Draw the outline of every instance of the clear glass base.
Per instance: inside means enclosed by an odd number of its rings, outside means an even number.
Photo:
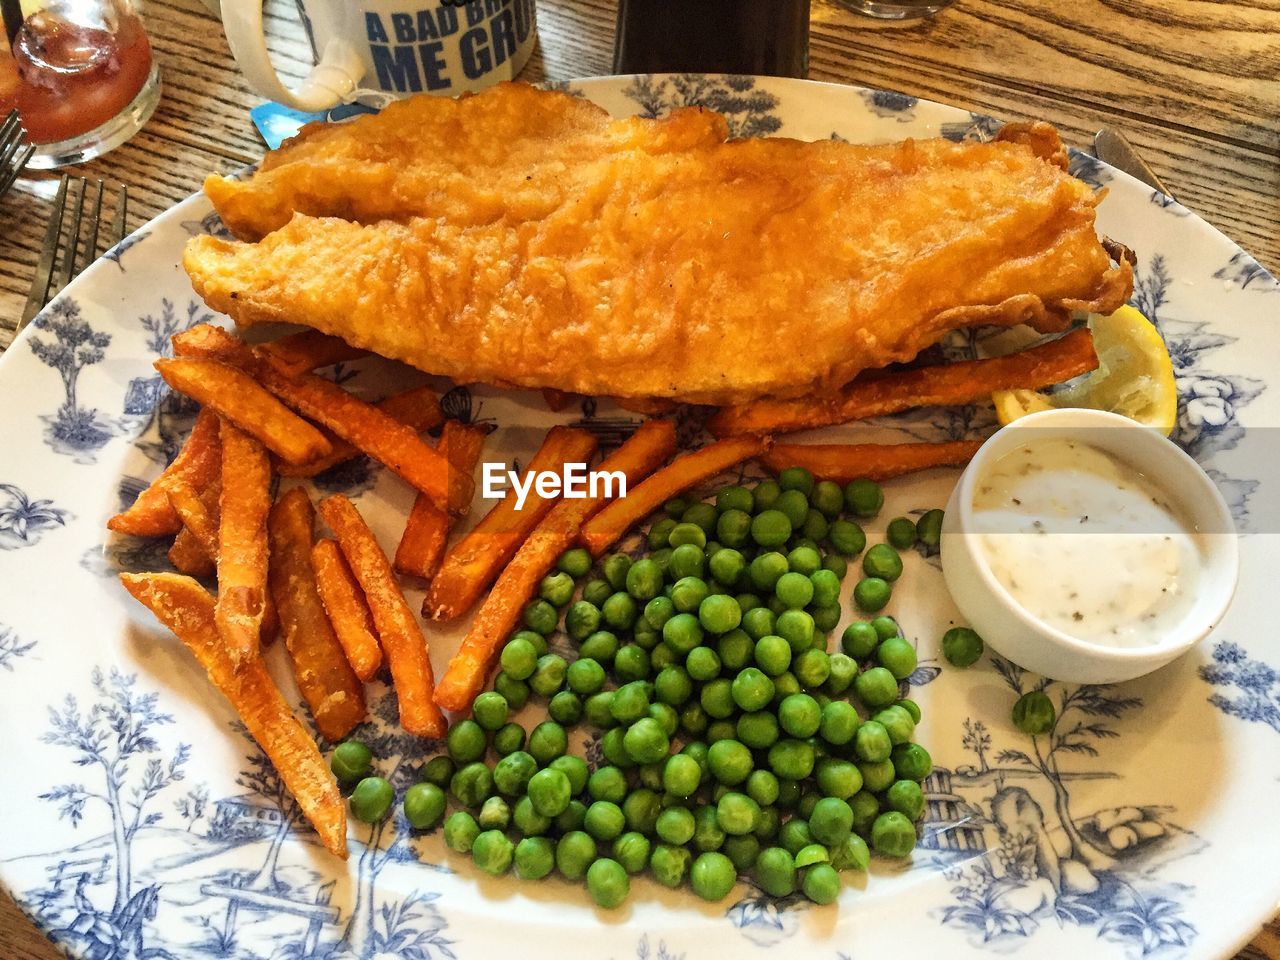
[[[122,144],[139,131],[155,110],[161,95],[161,85],[158,65],[154,63],[144,85],[128,106],[113,118],[93,129],[75,137],[53,143],[38,145],[26,168],[31,169],[52,169],[80,163],[93,159]]]
[[[836,0],[840,5],[855,12],[880,19],[893,20],[901,20],[921,18],[931,16],[951,5],[954,0]]]

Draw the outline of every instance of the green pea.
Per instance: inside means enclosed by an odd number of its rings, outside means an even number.
[[[734,713],[735,705],[731,683],[729,679],[721,677],[704,685],[700,692],[700,703],[707,716],[713,719],[726,719]]]
[[[797,546],[786,555],[790,572],[798,573],[807,577],[821,568],[821,556],[818,550],[809,546]]]
[[[758,513],[771,508],[782,492],[778,483],[772,479],[766,479],[757,483],[753,490],[754,510]]]
[[[524,728],[517,723],[508,722],[494,732],[492,739],[493,748],[500,758],[520,750],[524,747],[526,736]]]
[[[733,739],[724,739],[711,744],[707,755],[708,766],[712,775],[720,783],[734,787],[746,780],[753,768],[753,759],[750,751],[744,744]]]
[[[373,756],[371,750],[362,742],[355,740],[348,740],[335,747],[330,760],[330,768],[339,782],[345,785],[357,783],[371,773]]]
[[[915,723],[910,714],[906,709],[896,705],[890,705],[876,713],[872,719],[885,728],[893,745],[898,745],[909,741],[914,732]]]
[[[845,507],[858,518],[869,518],[877,515],[883,504],[884,497],[881,487],[873,481],[866,479],[858,478],[847,484],[844,490]]]
[[[741,621],[741,609],[731,596],[714,595],[704,598],[698,608],[698,618],[701,626],[710,633],[721,635],[737,628]]]
[[[860,760],[856,764],[863,778],[864,790],[874,793],[880,793],[886,790],[899,777],[892,760],[875,761],[875,762]]]
[[[571,794],[575,796],[581,793],[585,789],[589,776],[589,768],[585,760],[579,757],[567,754],[556,757],[547,766],[562,773],[569,779]]]
[[[684,511],[688,509],[689,504],[684,498],[676,497],[665,502],[663,506],[663,510],[666,515],[678,521]]]
[[[424,782],[430,783],[442,788],[446,788],[450,781],[456,768],[452,759],[445,754],[431,758],[423,767],[420,774],[420,779]]]
[[[615,591],[621,591],[625,589],[627,575],[632,565],[631,557],[622,553],[614,553],[604,559],[601,567],[604,578]]]
[[[446,820],[443,831],[445,841],[449,849],[457,853],[470,853],[473,848],[474,842],[480,833],[480,829],[474,817],[465,811],[457,811]]]
[[[790,570],[784,554],[775,551],[761,552],[750,563],[748,567],[748,578],[755,589],[768,593],[772,593],[779,578]]]
[[[568,741],[567,734],[563,726],[553,720],[548,720],[537,725],[531,732],[529,736],[528,751],[540,765],[546,765],[567,751]]]
[[[595,604],[584,599],[576,602],[570,606],[565,619],[565,630],[571,638],[581,641],[600,628],[602,616],[599,607]]]
[[[764,636],[774,634],[776,618],[772,611],[766,607],[762,606],[744,612],[742,623],[742,628],[750,638],[757,641]]]
[[[650,703],[645,684],[641,681],[631,681],[614,692],[610,706],[612,715],[619,723],[628,724],[633,723],[646,715],[648,711]]]
[[[805,523],[810,508],[807,497],[800,490],[792,489],[783,491],[773,505],[773,509],[785,515],[789,521],[792,531],[799,530]]]
[[[636,874],[643,870],[648,864],[651,853],[651,844],[648,838],[641,833],[635,831],[631,831],[621,835],[614,841],[612,851],[614,857],[628,874]]]
[[[843,653],[834,653],[829,656],[828,661],[829,675],[823,690],[832,696],[839,696],[845,693],[853,683],[858,672],[857,664],[852,658]]]
[[[535,773],[528,783],[527,789],[529,798],[536,812],[547,817],[555,817],[566,809],[573,794],[569,778],[560,770],[546,768]]]
[[[674,579],[693,578],[700,580],[704,575],[706,568],[706,555],[702,548],[692,544],[685,544],[673,549],[667,567],[667,576]]]
[[[806,897],[813,902],[820,905],[827,905],[833,903],[839,897],[840,885],[838,873],[830,864],[820,863],[807,868],[804,873],[801,886]]]
[[[871,826],[871,844],[876,852],[888,857],[903,858],[909,855],[915,846],[916,838],[915,829],[910,819],[897,810],[892,810],[879,814]]]
[[[717,677],[721,671],[721,662],[717,653],[709,647],[699,646],[690,651],[686,659],[685,666],[689,678],[700,683],[704,683]]]
[[[789,609],[777,616],[775,628],[778,635],[784,638],[790,645],[793,653],[801,653],[809,649],[813,645],[815,628],[813,617],[803,610]]]
[[[839,484],[825,480],[817,483],[809,495],[811,505],[820,512],[827,520],[835,520],[844,507],[843,491]]]
[[[728,790],[721,796],[716,805],[718,826],[728,835],[742,835],[753,831],[760,812],[759,804],[746,794]]]
[[[827,796],[847,800],[859,791],[863,785],[861,773],[854,763],[844,760],[829,758],[818,761],[816,778],[819,789]]]
[[[703,601],[709,593],[706,583],[696,576],[685,576],[678,580],[671,588],[671,598],[677,611],[688,614],[696,612]]]
[[[557,568],[576,580],[583,577],[589,572],[592,562],[590,553],[582,548],[574,548],[565,552],[558,561]]]
[[[764,673],[772,677],[776,677],[785,672],[790,666],[792,655],[791,646],[786,640],[779,636],[763,636],[755,643],[754,656],[756,662]]]
[[[585,585],[582,596],[582,602],[598,609],[614,591],[612,586],[605,579],[597,578],[591,580]],[[579,614],[590,616],[589,611],[585,614]],[[568,623],[566,619],[566,629]]]
[[[821,607],[828,606],[838,606],[839,600],[840,580],[832,571],[824,569],[819,569],[808,575],[811,586],[811,599],[814,604]]]
[[[747,667],[738,673],[731,683],[731,694],[733,702],[741,709],[748,712],[759,710],[771,702],[774,692],[774,686],[772,680],[760,670],[754,667]]]
[[[596,905],[606,909],[612,909],[621,905],[626,899],[629,893],[629,880],[627,872],[621,864],[615,860],[607,858],[601,858],[594,861],[587,870],[586,877],[587,891]]]
[[[606,674],[602,665],[595,660],[587,657],[582,657],[566,667],[566,679],[569,689],[573,692],[583,696],[589,696],[600,691],[605,684]]]
[[[886,537],[890,545],[899,550],[909,549],[915,545],[917,538],[916,524],[907,517],[897,517],[888,524],[886,530]]]
[[[494,690],[502,695],[507,700],[510,710],[519,710],[525,706],[531,694],[530,689],[526,681],[515,678],[503,671],[496,676],[493,684]]]
[[[482,829],[489,830],[505,830],[509,826],[511,818],[511,810],[504,798],[493,796],[484,801],[477,819]]]
[[[682,732],[695,737],[703,735],[707,730],[709,723],[709,717],[700,702],[692,702],[685,705],[681,712],[680,719],[680,728]]]
[[[694,835],[696,824],[693,812],[681,807],[668,807],[659,814],[655,826],[657,836],[666,843],[678,846],[688,843]]]
[[[829,523],[826,517],[819,511],[811,507],[808,511],[805,519],[798,532],[807,540],[811,541],[815,544],[819,541],[826,539],[829,533]],[[805,550],[814,548],[806,546]]]
[[[666,757],[670,746],[668,737],[659,722],[650,717],[643,717],[631,725],[626,731],[623,738],[624,748],[633,761],[640,764],[656,763]]]
[[[745,792],[762,808],[770,808],[777,802],[780,792],[780,783],[777,777],[770,771],[760,769],[752,771],[746,782]]]
[[[551,634],[555,629],[559,619],[559,615],[555,607],[545,600],[539,598],[528,603],[524,609],[522,616],[522,621],[527,628],[544,636]]]
[[[880,802],[866,785],[866,776],[865,765],[859,765],[860,771],[864,777],[864,789],[856,794],[848,801],[854,814],[853,831],[861,836],[869,837],[872,824],[880,811]]]
[[[760,888],[770,895],[776,897],[787,897],[796,889],[796,867],[791,853],[781,847],[771,847],[760,851],[754,866],[754,877]]]
[[[895,701],[894,705],[899,706],[906,710],[915,724],[919,724],[922,716],[920,708],[913,700],[903,698]]]
[[[539,835],[546,832],[551,827],[551,819],[537,812],[528,796],[521,796],[516,802],[515,806],[511,813],[512,822],[515,828],[527,836]]]
[[[792,739],[782,739],[769,748],[768,761],[770,768],[780,779],[803,780],[812,772],[815,762],[815,753],[813,745],[804,740]]]
[[[854,745],[856,754],[860,760],[874,763],[883,761],[890,758],[893,747],[889,734],[885,727],[877,721],[869,720],[859,726],[855,735]]]
[[[697,761],[692,757],[682,753],[670,756],[664,765],[662,781],[664,789],[678,796],[690,796],[696,791],[701,782],[702,771]]]
[[[1022,695],[1013,706],[1012,713],[1013,724],[1020,730],[1034,736],[1048,732],[1054,725],[1056,718],[1056,711],[1052,701],[1044,692],[1037,690]]]
[[[958,627],[947,630],[943,637],[941,643],[943,655],[950,664],[957,667],[969,667],[980,659],[984,651],[984,644],[982,638],[970,628]]]
[[[564,812],[554,818],[553,822],[556,830],[563,834],[577,830],[581,830],[585,822],[586,805],[578,800],[571,800]]]
[[[749,664],[753,658],[755,645],[751,638],[740,627],[729,631],[719,637],[717,644],[717,650],[722,666],[729,670],[739,670]]]
[[[814,592],[814,585],[807,575],[796,572],[788,572],[780,577],[775,587],[775,594],[789,610],[801,610],[812,601]]]
[[[901,557],[895,549],[888,544],[877,544],[868,549],[863,558],[863,570],[867,576],[881,579],[891,583],[897,580],[901,575],[903,568]]]
[[[649,654],[637,644],[627,644],[620,649],[615,657],[614,664],[614,673],[618,680],[625,684],[635,681],[641,681],[647,679],[651,672],[651,662]]]
[[[757,514],[753,519],[751,525],[751,538],[759,546],[768,548],[780,546],[785,543],[791,537],[793,526],[791,521],[785,513],[780,510],[770,509]]]
[[[433,828],[442,819],[446,806],[446,798],[442,789],[431,783],[418,783],[409,787],[405,794],[403,805],[405,818],[414,829],[423,830]]]
[[[529,685],[533,692],[541,696],[549,698],[562,688],[567,671],[567,665],[564,659],[557,654],[548,654],[539,658],[534,674],[529,679]]]
[[[707,543],[706,532],[699,526],[693,523],[681,522],[674,527],[668,536],[668,545],[674,549],[686,545],[693,545],[700,549],[705,547]]]
[[[904,680],[914,672],[917,666],[917,655],[915,649],[904,637],[894,636],[881,642],[876,652],[877,658],[881,666],[887,669],[898,680]]]
[[[465,764],[479,759],[484,755],[487,745],[485,730],[476,722],[468,719],[457,722],[447,732],[446,743],[449,754],[458,764]]]
[[[654,629],[660,631],[667,621],[677,612],[671,598],[664,596],[655,596],[646,603],[643,614],[644,621]]]
[[[915,822],[922,816],[926,804],[923,792],[919,784],[911,780],[897,780],[890,787],[886,793],[886,802],[891,809],[900,812],[910,820]]]
[[[619,768],[615,766],[601,766],[589,775],[587,786],[587,791],[592,800],[605,800],[616,803],[622,803],[627,794],[627,782],[625,773]]]
[[[617,592],[610,596],[605,602],[601,610],[602,620],[609,627],[616,630],[630,630],[635,623],[639,612],[635,601],[627,592]]]
[[[719,719],[709,724],[706,734],[707,742],[712,744],[721,740],[728,740],[734,738],[736,731],[734,723],[728,719]]]
[[[798,817],[794,817],[783,824],[779,832],[778,843],[793,856],[798,855],[799,851],[810,845],[813,840],[807,820]]]
[[[736,836],[727,836],[720,852],[728,857],[734,869],[740,873],[745,873],[750,870],[758,856],[761,847],[760,842],[752,833]]]
[[[853,817],[852,809],[844,799],[832,796],[828,796],[818,799],[808,820],[811,833],[816,841],[828,846],[839,844],[848,836],[852,829]]]
[[[612,703],[615,692],[606,690],[587,698],[584,704],[583,714],[588,724],[599,729],[607,729],[617,724],[612,712]]]
[[[841,519],[833,522],[829,527],[828,537],[837,554],[846,557],[856,556],[864,549],[866,542],[866,536],[861,527],[855,522]]]
[[[658,817],[662,811],[661,798],[655,790],[640,788],[630,792],[621,804],[628,829],[649,835],[655,831]]]
[[[726,547],[735,548],[747,544],[750,538],[752,519],[750,512],[731,508],[720,515],[716,525],[716,535],[719,541]]]
[[[843,651],[850,657],[856,661],[864,660],[875,650],[879,642],[878,634],[871,624],[863,621],[855,621],[847,626],[842,636],[841,642]]]
[[[464,806],[478,808],[490,795],[494,788],[493,772],[483,763],[477,761],[462,766],[454,775],[450,783],[450,790],[458,801]]]
[[[566,833],[557,843],[555,857],[557,868],[564,877],[571,880],[578,880],[583,878],[597,855],[596,841],[583,831],[576,830]]]
[[[892,764],[897,777],[901,779],[911,780],[919,782],[927,778],[932,770],[931,758],[927,750],[921,745],[914,743],[905,743],[893,748],[892,759]]]
[[[539,836],[526,836],[515,846],[514,863],[516,875],[524,880],[537,880],[548,876],[555,867],[555,844],[550,839]]]
[[[661,594],[663,583],[663,573],[661,567],[651,558],[637,560],[626,573],[625,588],[628,594],[638,601],[646,603]]]
[[[807,497],[813,492],[815,484],[813,474],[804,467],[791,467],[783,470],[778,474],[777,481],[781,491],[797,490]]]
[[[868,577],[859,581],[855,586],[853,596],[856,607],[860,610],[866,612],[877,612],[885,607],[891,598],[892,590],[891,584],[882,578]]]
[[[710,534],[714,529],[718,513],[714,505],[706,503],[698,502],[690,505],[681,515],[681,522],[695,524],[706,534]]]
[[[856,711],[852,705],[845,701],[835,700],[822,709],[822,716],[818,732],[824,740],[836,746],[842,746],[852,741],[859,726],[859,719]]]
[[[628,770],[636,765],[625,749],[624,741],[626,730],[622,725],[606,732],[600,741],[600,749],[604,759],[610,764]]]
[[[594,801],[587,809],[584,819],[584,830],[595,839],[599,841],[611,841],[621,835],[625,826],[625,818],[619,806],[609,801]]]
[[[480,693],[473,702],[472,707],[473,718],[484,730],[495,731],[501,728],[508,721],[509,705],[503,696],[495,691]]]
[[[827,848],[821,844],[811,843],[795,852],[793,862],[794,868],[801,869],[817,864],[829,862],[830,858]]]
[[[739,715],[735,728],[735,736],[745,745],[753,749],[766,749],[775,743],[779,736],[779,726],[776,715],[771,712],[763,710]]]
[[[803,693],[796,693],[785,698],[779,706],[778,715],[781,727],[790,736],[803,739],[812,736],[818,731],[821,718],[821,710],[813,697]]]
[[[676,527],[678,520],[668,517],[659,520],[652,525],[647,535],[648,546],[652,550],[656,550],[666,546],[670,532]]]
[[[528,783],[538,768],[538,763],[532,755],[522,750],[518,750],[503,757],[495,766],[493,773],[493,783],[498,791],[507,796],[518,796],[524,793]]]
[[[567,604],[572,598],[575,587],[574,578],[567,573],[562,571],[546,575],[540,584],[539,593],[540,598],[558,608]]]
[[[683,883],[692,859],[690,851],[679,845],[657,844],[653,848],[650,858],[649,866],[654,879],[662,885],[673,889],[678,887]]]
[[[916,527],[917,539],[926,549],[929,554],[936,553],[940,543],[940,539],[944,516],[944,511],[937,509],[932,509],[923,514],[917,522]]]
[[[848,561],[841,555],[837,553],[833,553],[823,556],[822,568],[835,574],[837,580],[842,582],[847,574],[848,568]]]
[[[804,651],[796,658],[793,664],[792,671],[802,686],[808,689],[816,689],[826,682],[830,672],[829,657],[823,650],[815,648]]]
[[[852,869],[865,872],[869,867],[870,861],[870,853],[866,843],[857,833],[851,833],[843,842],[830,850],[829,855],[831,866],[838,871]]]

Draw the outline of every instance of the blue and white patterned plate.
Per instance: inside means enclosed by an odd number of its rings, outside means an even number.
[[[83,274],[0,359],[4,455],[0,467],[0,703],[7,737],[0,837],[0,878],[38,925],[75,957],[277,960],[312,957],[424,959],[499,955],[604,960],[776,956],[827,958],[1021,953],[1027,957],[1224,957],[1276,911],[1280,894],[1280,643],[1275,628],[1276,537],[1245,536],[1239,598],[1216,634],[1196,652],[1145,680],[1109,688],[1046,683],[990,656],[970,671],[940,669],[936,641],[954,617],[934,559],[913,555],[891,610],[919,645],[922,665],[910,680],[926,716],[919,736],[936,758],[922,840],[909,865],[875,863],[870,875],[850,877],[837,908],[769,898],[746,882],[716,906],[639,881],[625,910],[600,914],[577,885],[488,880],[445,850],[438,834],[414,835],[403,822],[352,826],[346,865],[322,853],[271,769],[184,650],[117,586],[117,570],[164,568],[164,547],[106,537],[103,524],[174,452],[193,415],[189,405],[166,393],[151,366],[175,331],[209,318],[178,264],[185,239],[220,228],[205,199],[195,196],[152,222]],[[1074,172],[1109,193],[1101,208],[1101,228],[1138,252],[1136,304],[1158,324],[1173,353],[1182,402],[1176,438],[1208,468],[1228,496],[1242,529],[1256,529],[1274,492],[1243,442],[1247,430],[1280,423],[1280,391],[1269,389],[1280,344],[1278,285],[1255,261],[1174,201],[1081,154]],[[782,80],[681,76],[577,81],[571,87],[617,113],[658,113],[677,103],[704,102],[729,115],[735,134],[879,141],[920,135],[982,140],[998,127],[994,120],[896,94]],[[556,419],[580,420],[615,441],[635,419],[601,404],[552,416],[535,396],[457,389],[445,399],[452,416],[497,421],[493,452],[526,461],[539,432]],[[353,494],[387,547],[394,544],[411,495],[395,478],[360,462],[321,478],[320,487]],[[930,440],[986,433],[994,426],[987,408],[920,412],[830,433],[841,437],[884,431]],[[394,726],[394,700],[379,686],[368,731],[383,773],[403,789],[425,748]],[[939,472],[890,484],[886,516],[944,504],[955,473]],[[1010,726],[1009,711],[1016,693],[1042,686],[1059,706],[1056,728],[1033,740]],[[385,364],[344,366],[332,375],[373,396],[386,391]],[[447,635],[433,641],[439,668],[452,645]],[[962,337],[945,346],[963,356],[978,346]],[[279,645],[270,654],[277,676],[288,677]]]

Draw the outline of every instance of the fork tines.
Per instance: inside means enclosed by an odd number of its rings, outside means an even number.
[[[108,185],[100,180],[90,182],[82,178],[70,179],[64,175],[59,184],[32,286],[18,329],[20,331],[31,318],[76,276],[99,256],[100,224],[106,236],[104,251],[124,240],[127,212],[127,188],[122,185]],[[104,195],[112,188],[118,193],[109,225],[103,225]]]
[[[17,109],[10,111],[0,127],[0,196],[8,191],[33,154],[36,145],[26,142],[26,131],[22,125]]]

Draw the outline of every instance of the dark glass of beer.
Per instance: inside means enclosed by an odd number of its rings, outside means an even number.
[[[614,73],[696,72],[806,77],[808,70],[809,0],[619,0],[614,62]]]

